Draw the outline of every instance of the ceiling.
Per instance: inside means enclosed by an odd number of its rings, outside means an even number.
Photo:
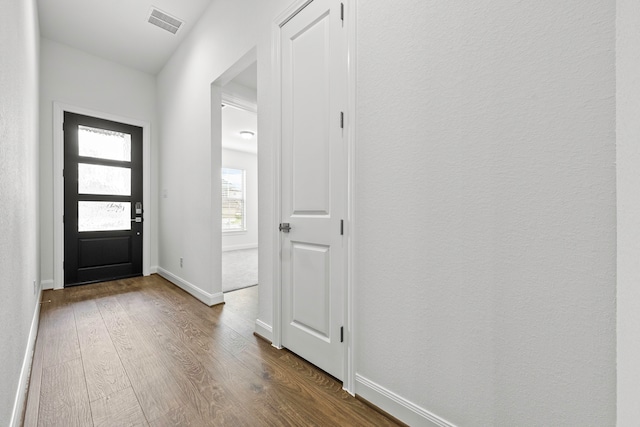
[[[222,147],[234,150],[257,154],[257,113],[244,110],[227,105],[222,110]],[[222,91],[228,93],[238,89],[238,85],[244,87],[242,95],[246,102],[255,104],[257,101],[257,61],[253,63],[231,80],[230,84],[223,87]],[[239,133],[245,130],[254,132],[255,136],[250,140],[243,139]]]
[[[41,36],[72,47],[93,55],[145,72],[155,75],[160,71],[176,49],[213,0],[38,0],[38,8]],[[228,106],[222,109],[222,144],[225,148],[257,154],[257,136],[250,140],[242,139],[238,133],[243,130],[257,132],[257,114]],[[175,35],[147,22],[152,7],[185,22]],[[233,79],[232,83],[248,88],[254,100],[257,87],[257,67],[255,62]]]
[[[210,4],[212,0],[38,0],[38,9],[41,35],[47,38],[95,55],[154,75],[159,72],[178,46]],[[185,22],[175,35],[146,22],[152,6]]]
[[[252,89],[253,93],[257,91],[257,62],[254,62],[234,78],[232,82],[243,86],[247,88]]]
[[[243,110],[229,106],[225,106],[222,110],[222,147],[224,148],[251,153],[257,153],[257,114],[249,111]],[[240,132],[246,130],[254,132],[255,136],[250,140],[243,139],[240,135]]]

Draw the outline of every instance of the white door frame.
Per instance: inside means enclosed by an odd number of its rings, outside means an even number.
[[[355,392],[354,339],[355,334],[353,316],[353,287],[355,282],[353,246],[354,242],[355,218],[355,157],[356,65],[355,44],[356,0],[344,0],[345,12],[344,24],[347,38],[347,59],[348,73],[347,80],[348,94],[347,110],[345,114],[345,125],[348,148],[348,163],[347,216],[345,227],[346,246],[345,257],[345,265],[346,271],[344,297],[344,317],[345,322],[344,349],[344,369],[343,388],[354,396]],[[281,161],[282,149],[281,140],[282,136],[281,125],[282,121],[281,110],[282,105],[281,92],[281,62],[280,39],[281,27],[314,0],[296,0],[276,18],[272,25],[272,83],[275,107],[273,116],[274,126],[274,154],[273,158],[274,182],[274,216],[276,223],[272,225],[274,261],[272,345],[277,348],[282,348],[282,309],[281,234],[278,228],[281,217]]]
[[[148,276],[150,272],[150,245],[151,215],[152,210],[151,203],[151,177],[150,136],[151,126],[149,122],[97,111],[86,108],[54,101],[53,106],[53,193],[54,247],[53,255],[54,261],[54,289],[62,289],[64,285],[64,271],[63,267],[64,255],[64,225],[63,221],[64,209],[64,182],[63,178],[64,158],[64,134],[63,130],[64,112],[70,112],[118,122],[143,128],[143,204],[145,212],[143,226],[143,256],[142,271],[144,276]]]

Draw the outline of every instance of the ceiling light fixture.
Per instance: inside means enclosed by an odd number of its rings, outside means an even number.
[[[255,133],[251,131],[246,131],[240,131],[239,133],[242,138],[248,140],[252,139],[255,135]]]

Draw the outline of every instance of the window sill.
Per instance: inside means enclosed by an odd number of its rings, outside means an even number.
[[[238,235],[247,233],[247,230],[245,229],[243,230],[224,230],[222,231],[223,235]]]

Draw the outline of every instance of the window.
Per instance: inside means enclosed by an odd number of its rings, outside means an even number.
[[[223,168],[221,176],[222,188],[222,231],[246,231],[245,220],[245,171],[238,169]]]

